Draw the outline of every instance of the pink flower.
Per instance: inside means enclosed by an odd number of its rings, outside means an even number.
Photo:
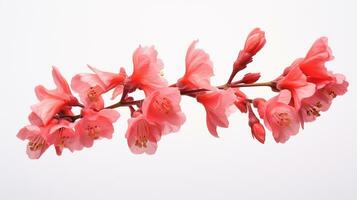
[[[235,71],[239,71],[243,70],[246,66],[248,63],[252,62],[252,58],[256,53],[262,49],[266,42],[265,35],[265,33],[258,28],[256,28],[251,31],[246,40],[246,42],[243,50],[240,51],[238,56],[233,66]]]
[[[100,109],[104,108],[104,103],[103,99],[101,95],[110,90],[114,88],[114,93],[113,91],[112,99],[121,94],[123,90],[123,87],[126,77],[125,69],[121,68],[119,74],[116,74],[108,72],[101,71],[90,66],[88,66],[95,74],[90,74],[86,73],[77,75],[72,78],[71,85],[72,89],[80,95],[81,100],[87,108],[92,108],[96,110],[100,110]]]
[[[57,124],[53,125],[49,130],[49,134],[47,138],[47,140],[49,143],[54,145],[57,155],[61,155],[64,148],[68,149],[72,152],[76,150],[81,150],[83,147],[80,142],[79,139],[79,135],[74,132],[73,127],[74,129],[74,124],[66,120],[59,120]]]
[[[54,116],[60,112],[62,112],[67,109],[71,106],[78,105],[78,101],[72,94],[69,87],[67,82],[62,76],[56,67],[53,67],[52,74],[55,83],[57,87],[55,90],[48,90],[41,85],[37,86],[35,89],[36,95],[40,102],[32,106],[31,107],[32,111],[42,120],[43,124],[47,124]]]
[[[82,109],[82,116],[83,118],[79,120],[75,126],[75,132],[79,135],[81,144],[86,147],[92,147],[94,140],[104,138],[111,139],[114,131],[113,124],[119,117],[119,113],[117,111],[110,109],[104,109],[97,112],[90,109]]]
[[[188,49],[186,55],[185,64],[186,62],[186,70],[184,76],[178,80],[177,84],[180,89],[186,90],[201,89],[201,88],[206,89],[212,89],[210,82],[210,77],[214,76],[213,70],[213,66],[208,54],[200,49],[196,49],[195,46],[198,41],[197,40],[192,42],[192,43]]]
[[[161,88],[154,91],[147,96],[144,100],[142,104],[142,111],[145,118],[149,121],[160,125],[162,132],[162,134],[166,134],[171,132],[175,132],[179,130],[180,126],[184,123],[186,119],[184,114],[181,110],[180,105],[181,97],[180,92],[178,88],[170,87]]]
[[[125,136],[126,136],[128,145],[131,151],[135,154],[140,154],[144,153],[149,154],[153,154],[156,152],[157,148],[157,143],[160,139],[161,135],[161,130],[160,126],[155,123],[149,121],[145,119],[144,115],[140,114],[138,112],[134,113],[134,117],[128,120],[128,129]]]
[[[47,150],[50,145],[47,141],[46,138],[48,134],[49,126],[44,127],[40,127],[35,125],[29,125],[22,128],[17,135],[18,138],[22,140],[29,140],[26,151],[27,154],[30,159],[37,159]]]
[[[267,128],[273,132],[273,137],[277,143],[285,143],[289,138],[289,137],[297,134],[299,130],[299,120],[298,115],[294,107],[290,106],[289,103],[291,99],[291,95],[290,91],[286,90],[282,90],[279,95],[269,100],[266,104],[266,106],[264,118],[264,122]]]
[[[161,60],[157,58],[157,52],[152,45],[152,47],[143,47],[139,46],[135,51],[133,55],[133,63],[134,67],[133,74],[129,78],[127,85],[130,91],[137,88],[144,90],[145,94],[147,95],[156,89],[165,87],[169,86],[166,81],[162,76],[161,71],[163,68],[163,64]]]
[[[333,75],[329,72],[327,70],[325,66],[325,63],[333,59],[332,51],[328,45],[328,40],[326,37],[322,37],[317,40],[314,43],[310,49],[306,56],[300,64],[300,68],[305,75],[307,76],[307,80],[317,85],[317,88],[321,88],[333,79]]]
[[[347,88],[349,84],[345,79],[345,77],[341,74],[335,74],[332,81],[323,87],[317,90],[314,95],[308,98],[302,100],[302,104],[298,114],[300,114],[302,127],[304,126],[304,122],[309,122],[314,121],[319,115],[320,117],[320,112],[323,112],[328,110],[331,104],[333,99],[337,96],[339,96],[343,95],[347,92]]]
[[[309,97],[313,95],[316,89],[315,84],[308,82],[306,77],[300,69],[299,66],[300,62],[301,64],[301,59],[298,59],[285,71],[283,75],[276,80],[276,86],[278,90],[288,89],[291,93],[292,95],[293,105],[297,110],[300,108],[301,100],[305,98]]]
[[[236,101],[236,97],[232,89],[226,90],[220,90],[208,92],[204,94],[197,95],[197,101],[201,103],[205,107],[206,113],[206,118],[207,126],[209,131],[213,136],[218,137],[217,126],[227,128],[229,125],[228,117],[234,110],[234,102]]]

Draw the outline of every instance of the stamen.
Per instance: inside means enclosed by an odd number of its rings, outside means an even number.
[[[99,95],[98,94],[98,93],[94,87],[90,87],[88,91],[87,92],[87,97],[88,97],[90,101],[96,101]]]
[[[278,124],[279,125],[285,127],[289,126],[291,122],[291,118],[290,120],[288,113],[276,113],[272,116],[274,116]]]
[[[164,97],[157,97],[154,101],[154,105],[157,110],[163,113],[167,114],[172,110],[172,106],[171,102],[168,98]]]
[[[94,140],[98,139],[99,138],[99,134],[98,127],[97,125],[93,126],[87,126],[87,132],[88,136]]]
[[[28,143],[28,145],[31,151],[36,151],[44,147],[45,141],[42,137],[38,135],[39,136],[36,136],[33,140]]]
[[[314,105],[309,105],[306,107],[305,107],[307,115],[309,116],[314,115],[312,116],[318,117],[320,116],[319,109],[320,107],[321,109],[322,105],[320,102],[318,102]]]
[[[337,94],[332,90],[327,93],[333,98],[337,97]]]

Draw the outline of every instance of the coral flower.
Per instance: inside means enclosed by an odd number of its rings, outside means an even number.
[[[80,95],[81,100],[87,108],[92,108],[96,110],[100,110],[104,107],[104,103],[103,99],[101,95],[106,92],[114,88],[114,93],[113,91],[112,99],[121,94],[123,90],[123,87],[126,77],[125,69],[121,68],[119,74],[101,71],[90,66],[87,66],[95,73],[93,74],[85,73],[76,75],[72,78],[71,85],[72,89]]]
[[[144,100],[142,106],[142,111],[145,118],[149,121],[161,125],[162,134],[166,134],[171,132],[175,132],[179,130],[180,126],[184,123],[186,119],[184,114],[181,110],[180,104],[181,98],[180,92],[178,88],[172,87],[168,87],[164,88],[158,89],[149,94]]]
[[[40,102],[32,106],[31,107],[32,111],[42,120],[43,124],[47,124],[55,115],[71,106],[78,105],[78,100],[73,96],[71,92],[68,84],[56,67],[53,67],[52,74],[55,83],[57,87],[55,90],[48,90],[41,85],[37,86],[35,89],[36,95]]]
[[[315,41],[314,43],[303,60],[300,64],[300,68],[302,71],[307,77],[308,81],[316,84],[317,88],[321,88],[329,82],[333,80],[333,75],[329,72],[327,70],[325,66],[325,63],[333,59],[332,51],[328,45],[328,40],[326,37],[322,37]]]
[[[47,150],[50,145],[47,141],[46,138],[48,134],[49,127],[41,127],[33,125],[28,125],[21,129],[17,135],[18,138],[22,140],[29,140],[26,151],[27,154],[30,159],[37,159]]]
[[[147,95],[156,89],[161,88],[169,86],[166,81],[162,76],[163,64],[161,60],[157,56],[158,54],[154,47],[143,47],[139,46],[135,51],[133,55],[133,63],[134,67],[132,75],[129,78],[127,85],[128,89],[131,90],[138,88],[144,90],[145,94]]]
[[[68,149],[72,152],[76,150],[81,150],[83,147],[80,142],[79,139],[79,135],[75,134],[74,129],[73,131],[74,125],[70,122],[66,120],[59,120],[59,122],[51,127],[49,130],[49,134],[47,138],[47,140],[49,143],[54,145],[57,155],[61,155],[64,148]]]
[[[266,104],[266,106],[264,118],[264,122],[267,128],[273,132],[273,137],[277,143],[285,143],[289,138],[289,137],[297,134],[299,130],[300,125],[299,124],[299,118],[297,113],[294,107],[288,105],[291,99],[291,95],[290,91],[286,90],[282,90],[279,95],[269,100]]]
[[[212,89],[210,82],[210,77],[214,76],[212,63],[207,53],[200,49],[196,49],[195,46],[198,41],[193,41],[187,51],[185,61],[186,67],[184,76],[178,80],[177,84],[180,89],[186,90],[201,89],[201,88],[206,89]]]
[[[50,145],[47,140],[49,133],[50,128],[55,124],[56,120],[52,119],[48,124],[44,125],[41,120],[35,113],[31,113],[28,118],[31,123],[32,124],[24,127],[18,132],[17,137],[22,140],[27,140],[29,141],[27,147],[26,152],[29,158],[32,159],[37,159],[47,150]]]
[[[136,154],[140,154],[144,153],[149,154],[154,154],[156,151],[157,147],[157,143],[160,139],[161,135],[161,130],[160,126],[155,123],[149,121],[145,119],[143,115],[136,112],[133,117],[128,120],[128,129],[125,135],[126,136],[128,145],[131,151]]]
[[[92,147],[94,140],[104,138],[111,139],[114,131],[113,123],[119,118],[119,114],[117,111],[109,109],[104,109],[97,112],[90,109],[83,109],[82,114],[83,118],[79,120],[75,127],[76,134],[79,134],[81,144],[86,147]]]
[[[227,128],[229,125],[228,117],[235,109],[234,104],[236,100],[236,97],[232,89],[226,90],[220,90],[208,92],[204,94],[197,95],[197,101],[201,103],[205,107],[206,113],[206,120],[207,126],[209,131],[213,136],[218,137],[217,126]]]
[[[347,92],[347,88],[349,84],[345,79],[345,77],[341,74],[334,74],[333,76],[333,80],[322,88],[318,89],[313,96],[309,97],[310,98],[303,99],[301,109],[300,107],[299,113],[301,118],[301,122],[302,126],[304,126],[304,122],[309,122],[314,121],[319,115],[320,117],[320,112],[323,112],[328,110],[331,104],[333,99],[337,96],[339,96],[343,95]]]
[[[301,59],[297,59],[291,66],[285,70],[284,74],[277,79],[276,84],[277,89],[281,90],[286,89],[288,89],[291,93],[294,107],[298,110],[300,108],[301,100],[308,97],[312,96],[315,92],[316,88],[314,83],[307,82],[307,78],[303,73],[299,67],[299,65],[301,61]]]

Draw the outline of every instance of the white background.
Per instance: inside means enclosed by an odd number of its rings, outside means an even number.
[[[356,81],[356,35],[356,5],[352,1],[310,1],[214,1],[127,1],[60,1],[0,0],[0,89],[1,93],[0,130],[0,199],[217,199],[357,199],[356,122],[356,94],[354,88]],[[152,156],[130,154],[124,136],[128,111],[124,109],[119,110],[122,115],[112,140],[102,140],[95,143],[95,147],[71,154],[66,151],[62,157],[57,157],[52,149],[46,152],[40,160],[29,160],[25,153],[26,143],[16,138],[17,131],[26,124],[31,105],[37,102],[33,89],[38,83],[53,88],[50,65],[57,65],[68,80],[75,74],[87,71],[86,64],[110,71],[118,71],[121,65],[131,72],[131,54],[138,45],[155,45],[165,64],[165,76],[172,84],[184,72],[184,53],[193,39],[200,39],[199,46],[210,54],[215,66],[214,84],[223,83],[228,77],[233,62],[249,31],[257,26],[266,31],[267,44],[247,71],[262,72],[262,81],[268,81],[274,78],[297,57],[304,56],[314,40],[321,36],[328,36],[336,59],[328,64],[331,70],[345,74],[350,82],[349,92],[344,96],[336,99],[331,109],[283,145],[275,143],[269,132],[265,146],[252,139],[245,114],[236,113],[230,117],[231,128],[219,130],[220,140],[210,136],[206,128],[204,108],[187,97],[183,98],[182,107],[187,116],[187,122],[179,132],[163,138],[160,142],[157,154]],[[268,97],[273,94],[266,87],[249,91],[251,97],[262,96]]]

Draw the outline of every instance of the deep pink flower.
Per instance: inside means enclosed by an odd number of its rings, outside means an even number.
[[[207,126],[209,131],[213,136],[218,137],[217,126],[227,128],[229,125],[228,117],[235,109],[234,102],[236,101],[236,97],[233,89],[229,89],[225,90],[221,90],[211,91],[204,94],[197,95],[197,101],[201,103],[205,107],[206,113],[206,118]]]
[[[267,128],[273,132],[273,137],[277,143],[285,143],[289,138],[289,137],[297,134],[300,128],[298,115],[294,107],[290,106],[289,103],[291,99],[291,94],[289,90],[281,90],[279,95],[269,100],[266,104],[266,106],[264,118],[264,122]]]
[[[60,112],[62,112],[67,109],[69,109],[68,106],[78,105],[78,100],[73,96],[67,83],[56,67],[53,67],[52,74],[55,83],[57,87],[55,90],[47,90],[44,86],[40,85],[35,88],[36,95],[40,102],[32,106],[31,107],[32,111],[42,120],[43,124],[47,124],[54,116]]]
[[[329,72],[327,70],[325,66],[325,63],[333,59],[332,51],[328,45],[328,39],[325,37],[323,37],[316,40],[303,60],[300,64],[300,68],[305,75],[307,76],[307,80],[310,82],[314,83],[317,87],[317,88],[321,88],[329,82],[333,80],[333,75]]]
[[[299,113],[301,118],[301,122],[302,126],[304,126],[304,122],[309,122],[314,121],[319,115],[320,117],[320,112],[323,112],[328,110],[331,104],[333,99],[337,96],[339,96],[343,95],[347,92],[347,88],[349,84],[345,79],[345,77],[341,74],[337,74],[333,75],[333,80],[323,87],[317,90],[314,95],[308,98],[302,100],[301,109],[300,107]]]
[[[185,61],[186,67],[184,76],[178,80],[177,85],[180,89],[186,90],[201,89],[201,88],[206,89],[212,89],[210,82],[210,77],[214,76],[213,70],[213,66],[208,54],[201,49],[196,49],[195,46],[198,41],[193,41],[187,51]]]
[[[163,78],[161,70],[163,70],[163,64],[161,60],[157,57],[158,53],[153,46],[149,47],[143,47],[139,46],[135,51],[133,55],[133,63],[134,67],[133,72],[128,81],[127,86],[130,90],[137,88],[144,90],[145,94],[147,95],[156,89],[161,88],[169,86],[164,78]]]
[[[306,77],[300,69],[299,66],[300,62],[301,64],[301,59],[298,59],[285,71],[283,75],[279,77],[276,81],[276,87],[280,90],[287,89],[291,92],[292,96],[293,104],[292,104],[297,110],[300,108],[301,100],[308,97],[312,96],[315,92],[316,89],[315,84],[308,82]]]
[[[125,135],[126,136],[128,145],[131,151],[136,154],[140,154],[144,153],[149,154],[154,154],[156,151],[157,147],[157,143],[160,139],[161,135],[161,130],[160,126],[155,123],[149,121],[145,119],[144,115],[140,113],[136,112],[133,117],[128,120],[128,129]]]
[[[87,108],[92,108],[96,110],[100,110],[100,109],[104,108],[104,103],[103,99],[101,95],[110,90],[114,89],[112,97],[113,100],[117,96],[122,93],[123,89],[124,81],[125,83],[126,75],[125,70],[121,67],[119,74],[101,71],[90,66],[87,66],[95,73],[93,74],[85,73],[76,75],[72,78],[71,85],[72,89],[80,95],[81,100]]]
[[[161,125],[162,134],[166,134],[171,132],[175,132],[179,130],[180,126],[184,123],[186,119],[184,114],[181,110],[180,104],[181,98],[180,91],[175,87],[168,87],[164,88],[161,88],[154,91],[147,96],[144,100],[142,104],[142,111],[145,118],[149,121]]]
[[[113,124],[120,116],[118,112],[114,110],[110,109],[104,109],[97,112],[93,110],[89,109],[82,109],[82,116],[83,118],[79,120],[75,126],[75,132],[79,135],[81,144],[86,147],[92,147],[94,140],[104,138],[111,139],[114,131]]]
[[[240,71],[246,67],[246,65],[252,62],[252,58],[256,53],[262,49],[266,42],[265,35],[265,33],[258,28],[256,28],[251,31],[246,40],[246,42],[243,50],[240,51],[238,56],[233,66],[235,71]]]

